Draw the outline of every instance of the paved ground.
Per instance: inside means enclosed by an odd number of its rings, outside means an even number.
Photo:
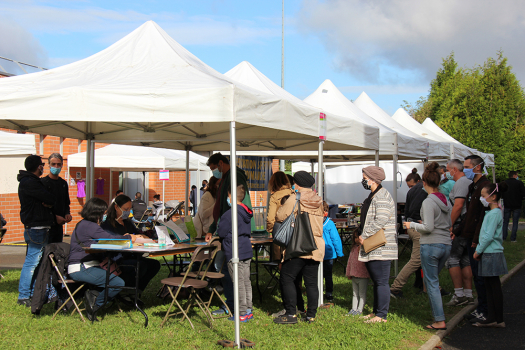
[[[523,290],[525,283],[525,268],[521,268],[503,287],[504,299],[504,320],[506,324],[506,328],[502,329],[482,328],[473,327],[468,323],[462,322],[449,336],[445,338],[442,345],[442,349],[447,350],[453,350],[516,349],[525,349],[525,300]]]
[[[23,265],[25,259],[26,249],[26,245],[0,245],[0,270],[15,269],[21,269]],[[64,237],[64,242],[70,242],[70,237]]]

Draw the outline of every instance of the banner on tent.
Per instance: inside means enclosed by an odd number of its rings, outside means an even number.
[[[245,156],[237,156],[237,166],[245,171],[248,181],[247,180],[249,191],[266,191],[268,188],[268,183],[270,178],[272,174],[272,162],[273,158],[269,157]]]

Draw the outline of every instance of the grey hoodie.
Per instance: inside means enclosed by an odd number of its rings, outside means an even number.
[[[422,224],[416,223],[411,223],[411,228],[413,228],[420,233],[421,233],[420,244],[442,244],[451,245],[450,231],[449,230],[451,226],[451,207],[450,203],[444,204],[443,201],[434,194],[430,194],[423,202],[421,209]]]

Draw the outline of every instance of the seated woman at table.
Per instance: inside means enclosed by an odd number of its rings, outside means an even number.
[[[107,210],[107,215],[106,220],[100,225],[104,230],[111,234],[122,235],[130,234],[138,237],[149,238],[140,234],[140,232],[131,221],[129,217],[132,205],[131,200],[127,195],[119,195],[114,201]],[[138,287],[140,295],[146,288],[151,279],[157,274],[161,266],[159,261],[149,258],[139,258],[139,282]],[[135,257],[125,257],[118,261],[122,272],[121,276],[127,286],[135,286],[136,276],[135,266],[137,261]],[[124,301],[131,301],[126,299]]]
[[[105,289],[106,271],[99,266],[104,257],[103,255],[87,254],[82,247],[89,247],[96,239],[106,238],[121,239],[121,235],[116,235],[109,233],[102,229],[99,225],[107,208],[107,204],[104,200],[97,198],[91,198],[84,206],[80,214],[83,218],[76,226],[73,232],[71,239],[68,270],[69,277],[74,280],[80,282],[84,282]],[[92,321],[96,310],[104,305],[104,290],[102,290],[95,301],[90,300],[86,300],[86,311],[88,319]],[[121,277],[110,274],[110,285],[121,286],[126,285]],[[110,288],[108,291],[108,301],[112,299],[120,292],[120,288]]]
[[[220,180],[212,176],[209,181],[207,186],[208,190],[204,193],[200,201],[196,216],[193,221],[197,232],[197,238],[201,238],[207,234],[209,227],[213,222],[213,210],[220,181]]]

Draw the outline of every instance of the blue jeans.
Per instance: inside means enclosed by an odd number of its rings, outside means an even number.
[[[445,265],[446,262],[450,255],[451,245],[441,244],[421,244],[420,248],[421,258],[421,263],[424,275],[424,280],[431,307],[435,322],[445,321],[445,316],[443,308],[441,293],[439,287],[439,274]]]
[[[35,271],[41,259],[44,248],[47,244],[49,239],[49,229],[38,229],[26,228],[24,232],[24,238],[27,245],[27,251],[25,260],[22,268],[19,285],[19,294],[18,299],[29,299],[33,293],[34,284],[37,273]]]
[[[80,282],[84,282],[98,287],[102,289],[102,290],[96,300],[96,304],[99,308],[104,305],[104,299],[106,276],[106,271],[101,268],[97,267],[91,267],[87,269],[81,263],[81,269],[77,272],[69,274],[70,278],[76,281]],[[109,284],[115,286],[125,286],[125,283],[123,279],[110,273],[110,279]],[[112,300],[120,291],[120,288],[108,288],[108,301]]]
[[[224,275],[221,281],[223,288],[223,292],[226,299],[226,303],[233,313],[234,307],[234,296],[233,283],[230,275],[228,270],[227,261],[223,261],[226,259],[224,252],[219,251],[216,256],[214,264],[217,271],[222,267],[221,271]]]
[[[512,214],[513,220],[512,226],[511,241],[516,241],[517,237],[517,233],[519,220],[521,212],[521,209],[513,209],[515,210],[505,208],[504,211],[503,227],[502,228],[503,234],[503,240],[507,240],[506,239],[508,235],[508,226],[510,219],[511,214]]]

